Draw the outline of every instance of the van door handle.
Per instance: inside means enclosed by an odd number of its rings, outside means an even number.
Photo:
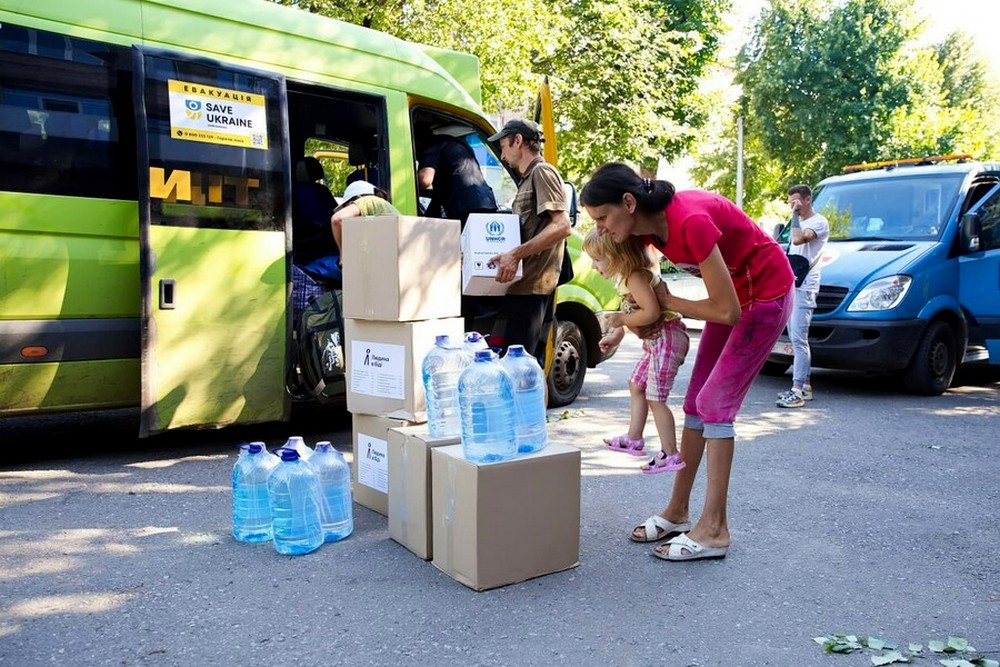
[[[159,283],[159,309],[166,310],[175,309],[175,279],[162,279]]]

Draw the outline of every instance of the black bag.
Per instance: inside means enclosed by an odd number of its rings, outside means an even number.
[[[342,299],[342,290],[330,290],[310,299],[300,318],[293,336],[293,363],[288,385],[293,395],[323,399],[344,398],[346,391]]]
[[[801,255],[786,254],[795,277],[795,287],[801,287],[812,266],[808,259]]]
[[[572,262],[569,251],[567,242],[564,240],[563,257],[560,273],[557,285],[563,285],[571,281],[574,277],[574,272]]]

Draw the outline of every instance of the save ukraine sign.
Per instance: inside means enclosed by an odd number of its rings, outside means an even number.
[[[168,86],[171,138],[267,150],[266,98],[262,95],[168,79]]]

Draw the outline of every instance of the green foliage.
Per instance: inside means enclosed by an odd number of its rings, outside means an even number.
[[[914,658],[931,657],[925,655],[921,644],[909,643],[906,653],[899,651],[895,643],[880,638],[872,637],[860,638],[856,635],[840,634],[812,638],[816,643],[820,644],[824,652],[845,654],[857,651],[868,650],[879,653],[870,656],[871,665],[885,665],[911,662]],[[963,637],[949,636],[946,641],[934,640],[928,641],[928,650],[935,654],[964,654],[959,659],[942,659],[937,661],[946,667],[1000,667],[1000,663],[981,655]]]
[[[412,2],[365,0],[272,0],[283,4],[370,27],[411,41],[472,53],[479,57],[484,110],[497,116],[532,114],[538,86],[546,74],[551,80],[561,170],[565,178],[578,180],[604,161],[625,160],[655,168],[658,158],[674,158],[685,152],[708,117],[708,106],[698,93],[700,78],[717,55],[724,14],[732,0],[518,0],[416,0]]]
[[[921,26],[906,0],[772,0],[758,17],[750,37],[737,58],[737,82],[743,89],[731,115],[744,117],[744,207],[754,216],[770,200],[781,197],[792,182],[815,183],[848,164],[886,159],[967,151],[987,159],[999,148],[1000,127],[995,121],[1000,101],[983,60],[973,52],[968,37],[952,36],[936,47],[915,47]],[[694,175],[699,182],[727,194],[735,185],[735,131],[730,129],[727,140],[702,159]]]

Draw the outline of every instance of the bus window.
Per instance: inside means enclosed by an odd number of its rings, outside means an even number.
[[[3,23],[0,27],[0,190],[29,193],[134,200],[138,197],[135,161],[135,129],[132,111],[132,67],[128,49],[111,45]]]

